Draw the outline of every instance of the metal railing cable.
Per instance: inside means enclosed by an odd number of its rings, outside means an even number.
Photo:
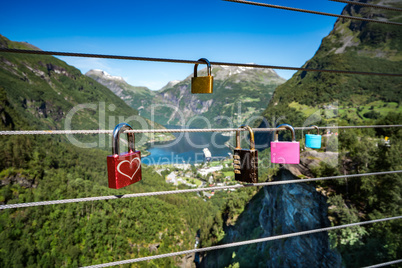
[[[358,5],[362,6],[375,8],[388,10],[395,11],[402,11],[402,9],[389,6],[377,5],[366,3],[356,1],[342,0],[331,0],[329,1],[344,3],[354,5]]]
[[[0,131],[0,136],[11,135],[58,135],[83,134],[89,135],[92,134],[111,134],[114,130],[18,130],[14,131]],[[186,132],[190,133],[201,132],[226,132],[245,131],[249,131],[245,129],[233,128],[216,128],[194,129],[187,129],[184,128],[180,129],[150,129],[128,130],[123,133],[181,133]],[[339,129],[352,129],[375,128],[396,128],[402,127],[402,125],[368,125],[364,126],[323,126],[318,128],[322,130]],[[253,132],[257,132],[280,131],[284,129],[270,128],[253,128]],[[294,127],[295,130],[314,130],[314,127]]]
[[[388,262],[378,264],[364,267],[362,268],[374,268],[387,266],[399,263],[402,263],[402,259],[398,259],[400,260],[396,260]]]
[[[288,238],[299,236],[340,229],[382,222],[400,219],[402,218],[402,216],[393,217],[361,222],[348,224],[337,226],[322,228],[299,232],[280,235],[272,236],[268,237],[237,242],[214,246],[208,247],[169,253],[157,255],[126,260],[107,263],[88,266],[85,266],[85,268],[97,268],[114,266],[145,261],[169,257],[194,253],[199,252],[203,252],[222,249],[247,245],[252,244],[265,242]]]
[[[359,17],[344,15],[340,15],[331,13],[323,12],[316,11],[289,7],[270,4],[255,2],[243,0],[224,0],[222,1],[232,2],[251,5],[266,7],[280,9],[284,10],[300,12],[313,14],[318,15],[328,16],[341,18],[348,19],[364,21],[378,23],[393,25],[402,26],[402,23],[386,21],[372,19]]]
[[[174,190],[151,192],[128,194],[120,195],[102,196],[81,198],[45,201],[33,202],[0,205],[0,210],[18,208],[42,206],[84,202],[106,200],[129,198],[143,197],[163,195],[174,194],[180,194],[196,192],[207,191],[211,191],[229,189],[233,189],[249,187],[268,186],[291,184],[318,181],[330,180],[334,179],[347,178],[352,178],[372,176],[377,176],[391,174],[395,174],[402,173],[402,170],[398,170],[394,171],[374,172],[372,173],[356,174],[315,178],[305,179],[300,179],[281,181],[275,181],[258,183],[242,184],[222,186],[199,188],[190,189]]]
[[[116,55],[96,54],[82,53],[60,52],[51,51],[33,50],[12,49],[8,48],[0,48],[0,52],[29,54],[42,55],[62,56],[75,57],[99,58],[112,59],[128,60],[141,61],[162,62],[175,63],[198,64],[205,64],[205,62],[194,60],[187,60],[164,58],[145,57],[127,56]],[[335,73],[346,74],[365,75],[388,76],[397,77],[401,77],[402,74],[392,73],[387,73],[367,72],[361,71],[341,70],[319,69],[314,69],[298,67],[278,66],[271,65],[251,64],[240,63],[218,62],[210,61],[211,65],[231,66],[255,68],[270,69],[294,70],[299,71],[316,72]]]

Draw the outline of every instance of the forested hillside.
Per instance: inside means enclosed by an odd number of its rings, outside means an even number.
[[[67,115],[75,106],[89,104],[96,105],[79,110],[72,119],[72,129],[91,129],[108,128],[108,117],[120,115],[127,117],[137,115],[137,111],[131,108],[118,98],[107,88],[81,74],[79,70],[52,56],[34,55],[26,55],[14,53],[1,53],[0,57],[1,63],[0,72],[1,90],[4,100],[8,103],[1,113],[7,114],[11,113],[10,108],[15,112],[13,121],[3,122],[10,129],[26,129],[30,128],[53,129],[64,129]],[[0,35],[0,47],[26,49],[32,49],[30,45],[23,43],[13,42]],[[106,112],[105,123],[99,120],[100,112]],[[104,105],[104,111],[99,111],[103,108],[98,105]]]

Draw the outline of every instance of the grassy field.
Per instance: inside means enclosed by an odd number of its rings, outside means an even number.
[[[346,105],[342,106],[330,105],[322,105],[313,107],[295,102],[291,102],[288,106],[295,109],[300,112],[308,118],[314,114],[321,117],[322,120],[329,120],[339,118],[356,121],[359,122],[359,121],[363,122],[369,120],[376,119],[381,116],[384,116],[390,112],[402,112],[402,106],[398,106],[398,103],[394,102],[386,102],[379,100],[373,102],[367,103],[363,105],[352,107]],[[329,106],[332,108],[327,108]]]
[[[221,173],[226,177],[229,176],[230,177],[234,177],[234,172],[232,171],[226,171]]]

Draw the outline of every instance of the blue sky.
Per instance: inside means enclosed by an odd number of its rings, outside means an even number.
[[[336,18],[247,5],[218,0],[156,1],[25,1],[2,1],[0,12],[0,33],[13,41],[26,41],[44,50],[70,52],[93,53],[197,60],[202,57],[207,58],[211,61],[251,63],[300,67],[313,56],[323,38],[331,31]],[[113,75],[123,76],[130,84],[137,86],[146,86],[154,90],[159,89],[172,80],[181,80],[191,74],[194,66],[187,64],[147,62],[99,59],[59,57],[64,61],[78,68],[84,73],[91,69],[102,69]],[[297,1],[293,0],[258,0],[262,2],[340,14],[345,4],[322,0]],[[295,72],[276,70],[278,74],[287,79]]]

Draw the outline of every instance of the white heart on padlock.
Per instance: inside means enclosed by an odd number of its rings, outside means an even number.
[[[117,167],[117,171],[124,176],[128,177],[131,181],[139,169],[141,165],[141,161],[139,157],[137,157],[131,160],[132,161],[125,160],[119,163]],[[132,163],[134,160],[138,160],[139,164],[137,168],[131,177],[128,175],[124,173],[120,170],[120,166],[124,163],[126,162],[130,164],[131,167]]]

